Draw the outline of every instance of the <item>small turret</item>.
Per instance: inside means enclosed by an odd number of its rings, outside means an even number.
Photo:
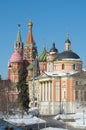
[[[48,55],[47,56],[47,61],[54,61],[54,60],[58,54],[58,51],[55,46],[55,42],[54,44],[53,42],[52,47],[50,50]]]
[[[70,51],[71,49],[71,41],[69,39],[69,34],[67,32],[66,38],[67,38],[65,42],[65,51]]]
[[[58,51],[55,46],[55,42],[54,44],[53,42],[52,47],[50,50],[50,54],[54,54],[59,52]]]

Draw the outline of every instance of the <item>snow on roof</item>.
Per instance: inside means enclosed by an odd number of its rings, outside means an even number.
[[[67,58],[61,60],[68,60],[68,61],[70,60],[73,61],[71,60],[75,61],[73,60],[77,61],[75,60],[79,61],[81,59],[75,59],[71,58],[73,59]]]
[[[55,77],[59,76],[57,77],[62,76],[67,76],[72,75],[78,72],[66,72],[68,73],[61,72],[63,73],[59,72],[55,73],[57,72],[49,72],[45,71],[46,72],[43,72],[49,76],[57,76]]]

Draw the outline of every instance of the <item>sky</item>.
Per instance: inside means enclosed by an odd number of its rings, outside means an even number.
[[[85,54],[86,50],[86,0],[0,0],[0,74],[2,77],[2,79],[7,79],[8,67],[8,62],[11,56],[14,51],[14,44],[17,37],[18,29],[18,24],[21,24],[21,28],[20,28],[22,40],[25,45],[28,33],[28,22],[31,21],[33,22],[33,34],[34,40],[36,43],[39,55],[42,50],[45,45],[48,51],[52,48],[52,43],[55,42],[56,47],[60,53],[61,52],[65,50],[64,49],[65,45],[64,45],[66,38],[66,34],[69,33],[69,37],[71,42],[71,50],[78,54],[83,62],[83,67],[85,67],[86,65],[86,58]]]

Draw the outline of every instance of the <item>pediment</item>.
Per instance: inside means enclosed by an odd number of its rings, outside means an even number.
[[[39,77],[39,79],[44,78],[48,78],[49,76],[45,73],[43,71]]]

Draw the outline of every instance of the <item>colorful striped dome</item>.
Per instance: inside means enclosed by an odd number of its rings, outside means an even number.
[[[44,48],[42,52],[38,57],[38,61],[41,62],[46,62],[47,54],[46,48]]]
[[[22,57],[21,56],[17,51],[16,49],[15,51],[12,55],[10,59],[10,62],[22,62]]]

